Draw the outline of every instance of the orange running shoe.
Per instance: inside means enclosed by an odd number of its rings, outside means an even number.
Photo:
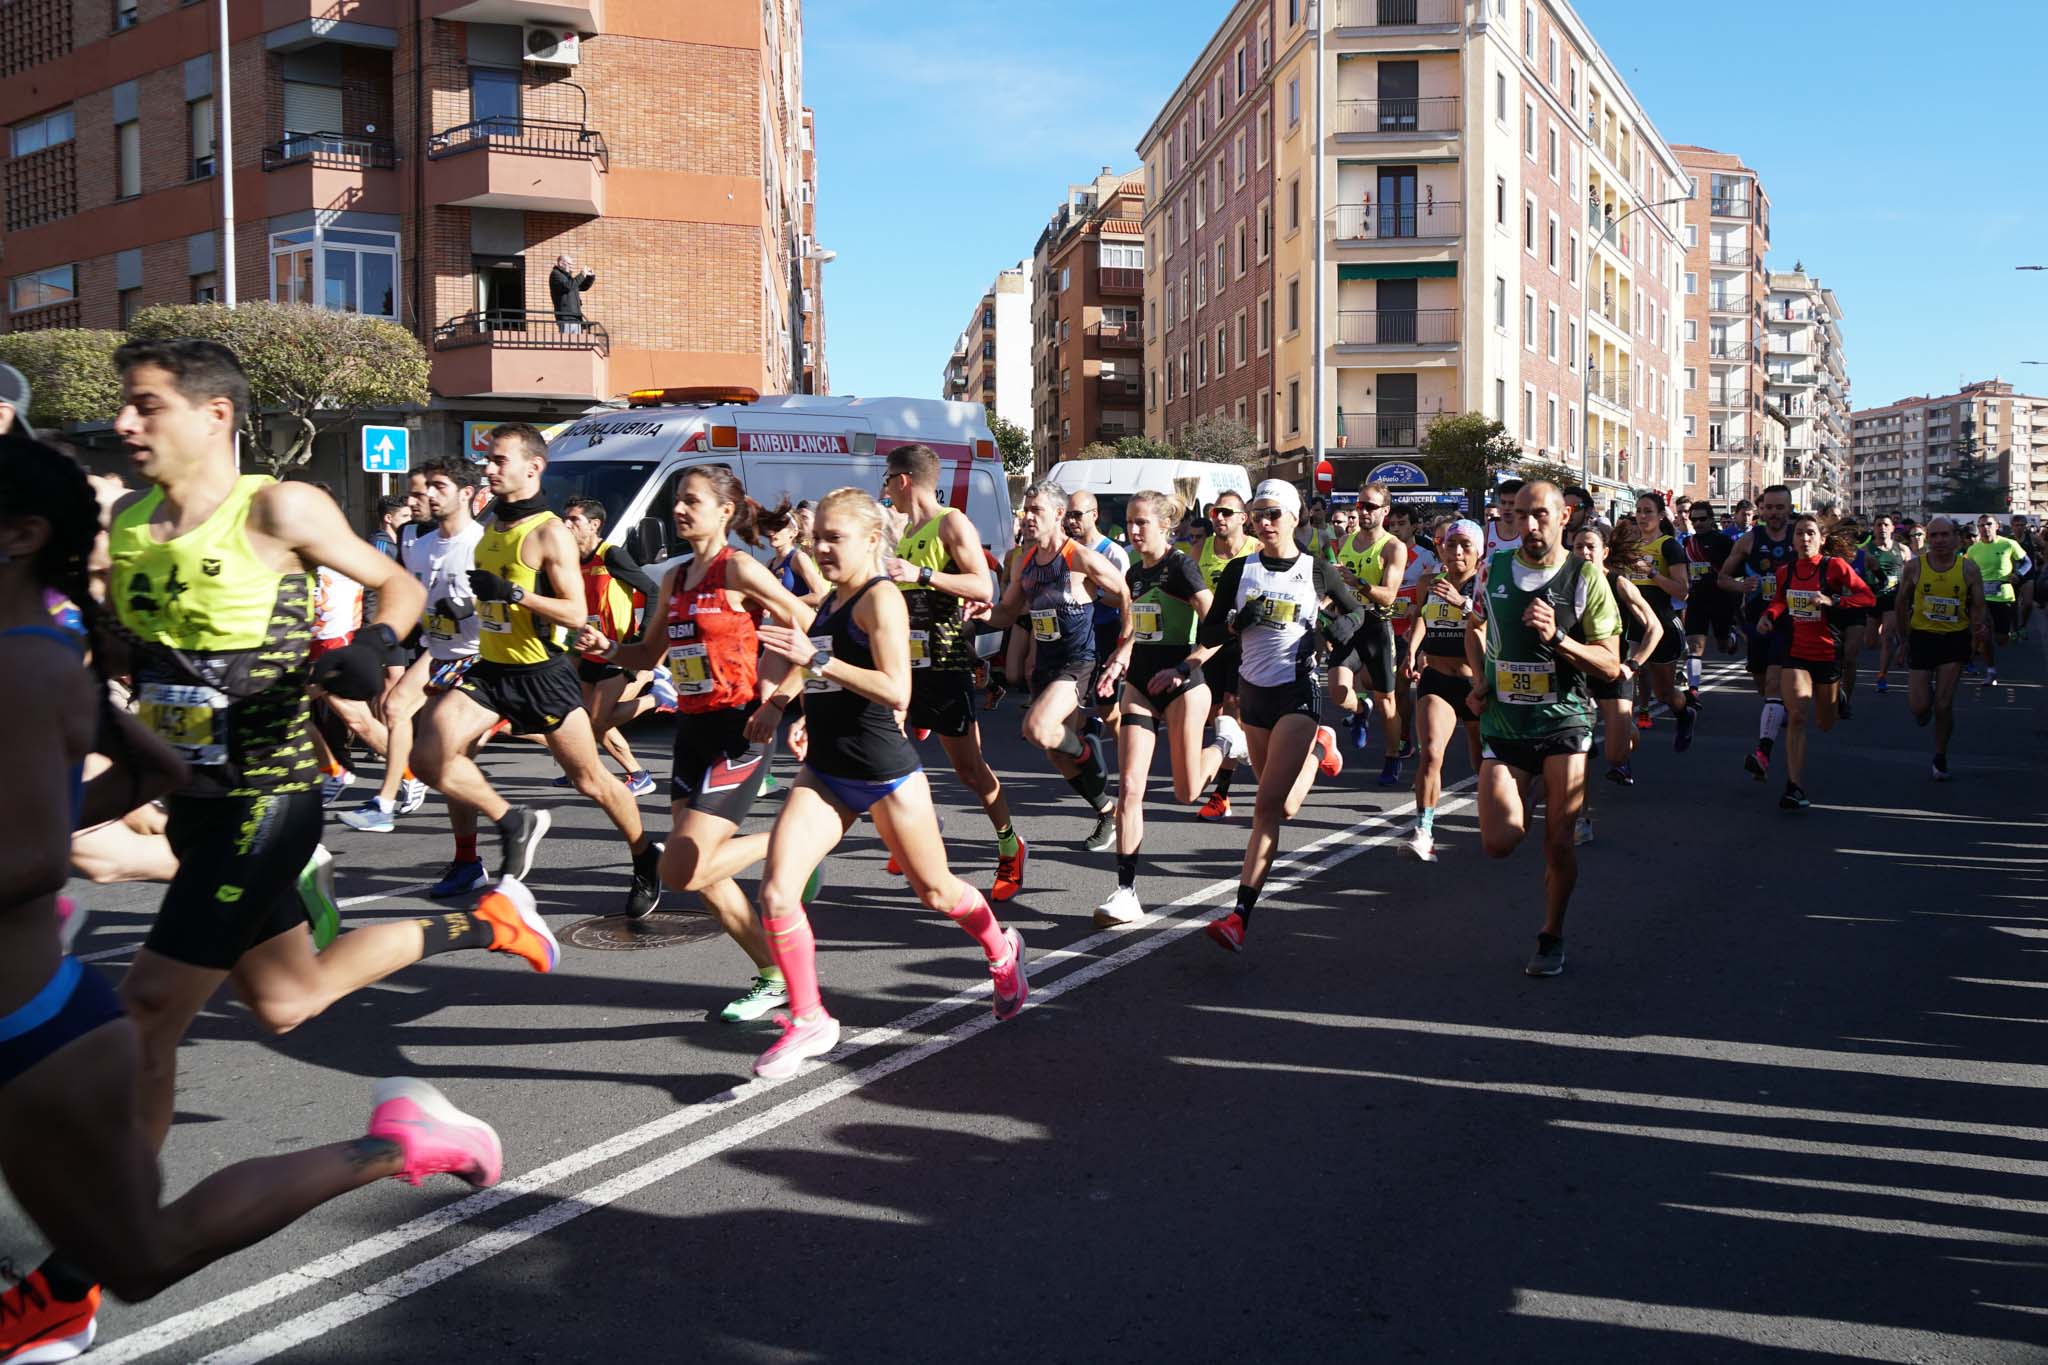
[[[997,874],[989,896],[990,901],[1007,901],[1014,898],[1023,887],[1025,866],[1028,854],[1028,844],[1019,835],[1016,854],[1009,857],[999,857]]]
[[[1215,821],[1227,818],[1230,814],[1231,806],[1229,796],[1219,792],[1211,795],[1198,812],[1200,818],[1206,821]]]
[[[91,1288],[83,1299],[67,1301],[56,1298],[41,1268],[24,1277],[16,1276],[11,1265],[0,1263],[0,1274],[14,1283],[0,1298],[0,1362],[52,1362],[73,1359],[91,1348],[96,1335],[96,1313],[102,1293],[98,1285]]]
[[[1316,729],[1314,744],[1323,751],[1319,766],[1322,776],[1333,778],[1342,773],[1343,761],[1334,729],[1329,726],[1320,726]]]
[[[890,875],[899,876],[903,874],[903,870],[899,860],[895,853],[891,852],[886,865],[886,872]]]
[[[511,953],[526,959],[538,972],[549,973],[558,962],[560,953],[558,942],[537,909],[533,894],[518,879],[509,876],[501,878],[496,887],[481,898],[472,913],[493,927],[491,950]]]

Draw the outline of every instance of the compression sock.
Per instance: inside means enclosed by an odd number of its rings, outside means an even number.
[[[1075,759],[1083,759],[1088,751],[1088,747],[1078,732],[1070,729],[1065,732],[1061,742],[1053,747],[1050,752],[1062,754]]]
[[[75,1303],[85,1299],[95,1287],[97,1282],[91,1275],[56,1254],[51,1254],[39,1267],[53,1295],[62,1302]]]
[[[996,829],[999,855],[1006,858],[1015,856],[1020,842],[1012,824],[1006,823]]]
[[[467,912],[456,912],[446,915],[421,918],[417,921],[423,932],[422,958],[468,949],[490,949],[495,933],[490,923]]]
[[[454,835],[455,859],[460,862],[473,862],[478,860],[477,835],[473,832],[465,835],[461,834]]]
[[[1783,701],[1771,698],[1764,703],[1760,719],[1759,738],[1759,749],[1768,756],[1772,752],[1777,738],[1784,728],[1787,719]]]
[[[1426,835],[1432,834],[1436,808],[1432,806],[1418,809],[1417,827],[1420,832]]]
[[[1701,681],[1701,657],[1694,655],[1689,655],[1687,661],[1687,676],[1689,688],[1694,691],[1699,690]]]
[[[1244,925],[1248,926],[1259,892],[1259,888],[1240,884],[1237,891],[1236,912]]]
[[[961,899],[945,913],[979,943],[988,961],[995,962],[1007,957],[1010,951],[1009,941],[985,899],[979,891],[963,882]]]
[[[1118,885],[1120,889],[1134,889],[1138,856],[1136,852],[1128,854],[1119,854],[1117,858],[1117,867]]]
[[[1099,766],[1090,763],[1072,777],[1067,779],[1068,783],[1092,808],[1099,812],[1105,810],[1106,775]]]
[[[1219,768],[1214,781],[1214,794],[1220,796],[1227,796],[1229,792],[1236,768],[1236,764],[1227,762]]]
[[[791,1015],[800,1019],[814,1015],[822,1009],[815,966],[815,940],[807,917],[801,913],[789,917],[764,920],[763,925],[771,954],[786,984]]]

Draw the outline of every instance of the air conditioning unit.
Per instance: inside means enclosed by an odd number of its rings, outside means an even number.
[[[524,31],[524,45],[525,61],[535,64],[568,67],[580,65],[580,35],[573,30],[529,25]]]

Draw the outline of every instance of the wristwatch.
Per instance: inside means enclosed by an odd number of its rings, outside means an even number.
[[[1550,647],[1554,648],[1566,638],[1566,631],[1554,628],[1552,636],[1548,639],[1547,643]]]
[[[919,586],[929,587],[934,576],[933,569],[929,566],[921,566],[918,571],[917,582]]]
[[[521,603],[527,594],[525,588],[513,583],[510,588],[511,595],[509,599],[510,603],[515,605]]]

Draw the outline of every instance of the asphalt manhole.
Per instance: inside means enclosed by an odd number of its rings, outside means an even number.
[[[577,922],[558,932],[559,939],[580,948],[603,951],[634,951],[666,947],[721,936],[724,928],[715,917],[705,914],[657,913],[638,920],[619,915],[592,918]]]

